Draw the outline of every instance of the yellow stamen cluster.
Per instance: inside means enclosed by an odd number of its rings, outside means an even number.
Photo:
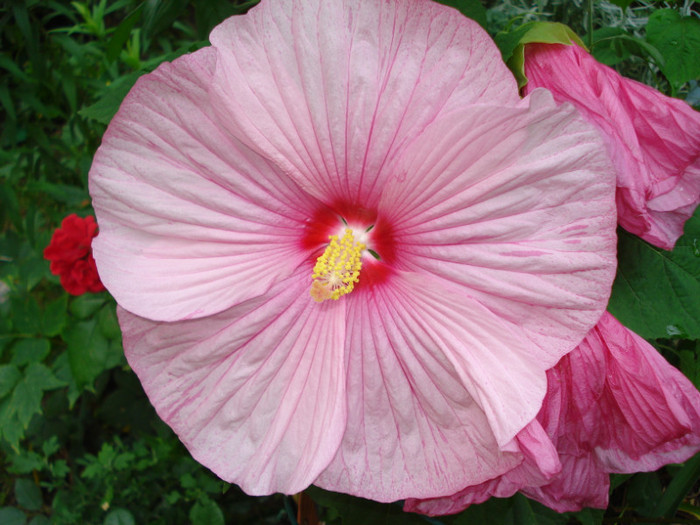
[[[341,239],[336,234],[329,237],[329,244],[324,252],[317,260],[312,273],[313,281],[310,292],[313,299],[318,302],[330,299],[336,300],[343,295],[350,293],[354,288],[354,284],[358,282],[362,262],[361,258],[365,245],[355,241],[352,230],[348,228]]]

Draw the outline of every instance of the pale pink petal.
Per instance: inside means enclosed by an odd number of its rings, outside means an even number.
[[[617,171],[617,199],[620,224],[629,231],[662,248],[671,249],[682,232],[685,221],[690,217],[700,201],[700,114],[683,101],[667,97],[650,87],[621,76],[614,70],[598,62],[584,50],[575,45],[528,44],[525,49],[525,72],[529,80],[525,89],[527,93],[538,87],[548,87],[558,102],[571,102],[592,122],[601,130],[606,140],[607,149],[613,160]]]
[[[547,484],[551,478],[560,472],[562,467],[556,450],[539,423],[535,420],[519,433],[516,439],[519,448],[523,455],[523,461],[517,466],[503,475],[480,484],[467,487],[454,495],[428,499],[407,499],[404,505],[404,510],[408,512],[415,512],[433,516],[458,513],[473,504],[481,503],[492,497],[508,498],[524,487],[536,487]]]
[[[231,17],[213,30],[210,40],[219,53],[212,91],[226,116],[224,124],[252,148],[273,160],[287,173],[295,177],[306,191],[327,200],[345,200],[373,207],[379,195],[375,190],[389,174],[384,168],[387,160],[438,115],[455,107],[488,102],[514,106],[518,101],[516,84],[490,37],[475,23],[452,9],[427,0],[402,1],[306,0],[302,2],[262,2],[244,17]]]
[[[573,106],[556,106],[548,92],[540,89],[516,108],[481,106],[464,109],[434,122],[415,142],[394,170],[396,175],[382,195],[382,208],[395,228],[397,265],[413,271],[438,275],[464,287],[462,292],[470,295],[532,342],[527,356],[547,368],[553,366],[563,355],[574,348],[596,322],[607,304],[616,265],[616,216],[614,200],[614,174],[597,131],[579,117]],[[410,184],[404,177],[412,173]]]
[[[161,418],[172,427],[195,458],[225,480],[236,483],[249,494],[258,495],[275,492],[294,493],[307,488],[335,455],[345,429],[346,411],[343,343],[345,336],[345,303],[333,301],[322,305],[313,302],[308,292],[308,275],[295,275],[272,288],[269,293],[208,318],[172,323],[156,322],[140,318],[120,308],[119,317],[123,333],[126,356]]]
[[[215,313],[266,291],[271,284],[289,275],[307,255],[298,247],[300,230],[316,204],[273,166],[249,150],[221,128],[206,91],[211,80],[215,51],[210,48],[185,56],[141,78],[126,99],[107,130],[90,171],[90,189],[101,232],[92,245],[102,281],[121,306],[134,313],[157,321],[196,318]]]
[[[524,452],[514,436],[537,415],[546,386],[544,365],[526,355],[530,344],[476,301],[463,294],[463,289],[434,278],[399,272],[384,286],[363,287],[348,297],[348,329],[346,359],[348,389],[348,425],[338,455],[315,484],[325,488],[382,501],[391,501],[407,497],[432,497],[453,493],[465,486],[490,480],[522,462]]]

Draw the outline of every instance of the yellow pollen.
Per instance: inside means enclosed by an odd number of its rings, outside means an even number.
[[[361,258],[365,245],[355,241],[352,230],[348,228],[341,239],[336,234],[329,237],[329,244],[323,254],[318,258],[314,267],[312,277],[313,281],[310,291],[311,296],[315,301],[320,302],[329,299],[337,300],[343,295],[350,293],[358,281],[362,263]]]

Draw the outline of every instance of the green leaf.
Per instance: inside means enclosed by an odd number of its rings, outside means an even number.
[[[523,87],[527,82],[524,70],[524,46],[529,43],[540,43],[572,45],[572,41],[585,49],[586,47],[578,36],[567,26],[561,23],[536,21],[527,23],[510,32],[503,32],[496,35],[495,41],[501,51],[503,57],[518,81],[519,87]]]
[[[44,339],[36,339],[32,338],[19,340],[12,348],[13,354],[11,362],[17,366],[22,366],[34,362],[41,362],[50,353],[50,344],[48,340]]]
[[[51,525],[51,521],[45,516],[41,515],[37,515],[32,518],[28,525]]]
[[[659,500],[654,509],[652,515],[658,517],[673,518],[679,506],[689,492],[700,478],[700,453],[686,462],[684,466],[677,472]]]
[[[25,525],[26,521],[26,515],[20,510],[16,508],[12,507],[0,507],[0,523],[3,525]]]
[[[700,341],[696,341],[696,348],[692,350],[687,349],[679,350],[678,353],[680,359],[679,368],[688,379],[693,383],[696,388],[700,389]]]
[[[643,337],[649,339],[681,336],[693,339],[700,338],[700,241],[700,209],[686,223],[684,236],[680,238],[672,252],[653,247],[632,234],[620,230],[618,250],[618,270],[608,309],[620,322]]]
[[[106,515],[102,525],[135,525],[135,519],[131,512],[125,509],[119,508],[114,508]]]
[[[105,303],[106,299],[103,295],[91,294],[84,294],[73,299],[70,304],[69,309],[71,313],[80,319],[86,319],[91,316]]]
[[[12,318],[14,325],[16,331],[25,334],[34,334],[40,332],[41,316],[41,311],[35,299],[28,295],[23,298],[13,298],[12,303]]]
[[[619,27],[605,27],[598,30],[594,31],[593,36],[594,41],[591,51],[596,60],[607,65],[611,66],[619,63],[633,55],[650,59],[659,66],[662,66],[665,62],[663,57],[657,49],[646,41],[629,34]]]
[[[596,509],[586,508],[581,511],[574,513],[574,515],[582,525],[602,525],[605,511],[601,509]]]
[[[109,339],[116,339],[120,337],[121,332],[116,314],[116,306],[112,303],[111,303],[104,306],[100,311],[98,315],[98,322],[102,335]]]
[[[41,330],[42,334],[50,337],[58,335],[65,326],[67,319],[67,302],[68,296],[64,294],[47,305],[43,313]]]
[[[440,3],[457,9],[464,15],[480,24],[485,30],[487,26],[487,13],[485,8],[480,0],[436,0]]]
[[[24,429],[20,423],[13,408],[11,398],[7,398],[4,400],[0,401],[0,431],[3,437],[11,446],[15,451],[15,452],[19,454],[19,441],[24,437]]]
[[[8,469],[9,472],[20,474],[28,474],[35,470],[40,471],[44,465],[43,460],[37,453],[30,451],[22,450],[20,454],[10,456],[11,465]]]
[[[125,44],[129,38],[132,30],[135,24],[140,18],[142,10],[142,6],[140,6],[123,20],[116,28],[106,48],[106,56],[108,61],[112,62],[118,58]]]
[[[13,390],[15,386],[22,376],[17,367],[13,364],[6,365],[0,365],[0,399]]]
[[[42,390],[49,390],[62,387],[68,384],[64,381],[57,378],[52,371],[43,364],[34,362],[30,364],[25,371],[25,380],[36,386]]]
[[[659,67],[671,84],[677,87],[686,82],[700,77],[700,25],[700,19],[691,16],[683,17],[678,11],[671,9],[661,9],[654,12],[650,17],[646,28],[647,32],[646,39],[658,49],[664,58],[665,63]]]
[[[110,344],[110,340],[105,337],[99,327],[97,319],[93,318],[89,320],[78,323],[65,331],[63,336],[68,346],[68,353],[71,370],[78,386],[82,388],[91,384],[98,375],[104,371],[120,364],[123,359],[123,353],[120,344]]]
[[[14,493],[18,504],[25,509],[32,511],[39,511],[43,504],[43,500],[41,491],[37,485],[31,480],[23,478],[18,478],[15,480]]]
[[[225,525],[224,517],[222,512],[217,503],[210,499],[205,499],[205,500],[197,502],[191,509],[189,514],[190,520],[193,525]]]
[[[94,120],[103,124],[108,124],[116,113],[120,105],[126,95],[138,79],[146,71],[138,71],[121,77],[104,90],[100,99],[95,103],[80,110],[79,113],[82,117]]]
[[[13,392],[10,402],[10,409],[16,416],[23,429],[26,430],[33,416],[41,412],[41,403],[43,395],[43,391],[38,385],[34,384],[25,377],[23,380],[18,383]]]
[[[663,487],[660,481],[658,473],[654,472],[639,473],[634,475],[627,484],[627,503],[633,507],[640,515],[647,517],[652,516],[654,511],[655,503],[661,499],[663,492]]]

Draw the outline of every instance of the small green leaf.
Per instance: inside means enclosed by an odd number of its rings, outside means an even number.
[[[0,399],[13,390],[15,386],[22,376],[17,367],[13,364],[6,365],[0,365]]]
[[[104,306],[100,311],[98,315],[98,322],[102,335],[109,339],[116,339],[120,337],[121,332],[117,318],[115,305],[111,303]]]
[[[73,299],[70,304],[69,309],[71,313],[80,319],[86,319],[91,316],[105,303],[106,299],[105,296],[93,294],[84,294]]]
[[[37,511],[41,509],[43,502],[41,491],[37,485],[31,480],[23,478],[17,478],[15,481],[14,491],[16,500],[22,508],[32,511]]]
[[[22,366],[34,362],[41,362],[50,353],[50,344],[48,340],[44,339],[38,339],[30,338],[28,339],[23,339],[14,344],[12,349],[13,355],[11,362],[17,366]]]
[[[108,124],[116,113],[124,98],[138,79],[146,71],[138,71],[121,77],[104,90],[100,99],[95,103],[87,107],[82,108],[78,113],[84,118],[91,119],[103,124]]]
[[[495,41],[501,51],[504,60],[508,65],[518,81],[519,88],[523,86],[528,82],[524,71],[524,45],[531,43],[540,43],[572,45],[572,41],[585,49],[586,47],[580,38],[567,26],[561,23],[536,21],[524,24],[513,31],[496,34]]]
[[[125,44],[130,36],[135,23],[139,20],[143,8],[140,6],[123,20],[114,31],[106,49],[106,57],[109,62],[112,62],[118,58]]]
[[[50,369],[41,363],[34,362],[30,364],[25,371],[25,380],[35,385],[42,390],[49,390],[62,387],[68,385],[65,381],[58,379]]]
[[[26,430],[33,416],[41,412],[41,403],[43,395],[43,391],[40,386],[30,381],[25,378],[17,384],[13,392],[10,402],[10,409],[16,416],[23,429]]]
[[[35,470],[41,470],[44,464],[42,458],[37,453],[30,451],[22,450],[20,454],[10,456],[11,467],[7,471],[18,474],[28,474]]]
[[[19,441],[24,437],[24,430],[17,417],[12,404],[12,398],[6,398],[0,402],[0,431],[3,437],[11,446],[18,455],[19,453]]]
[[[99,327],[97,319],[93,318],[89,320],[78,323],[65,331],[63,336],[68,346],[68,353],[71,370],[78,386],[82,388],[91,384],[100,373],[121,363],[123,359],[123,352],[119,344],[110,344],[110,340],[105,337]]]
[[[34,334],[40,332],[41,316],[41,311],[35,299],[32,296],[28,295],[22,298],[18,297],[12,299],[12,318],[16,332],[26,334]]]
[[[189,515],[192,525],[225,525],[224,517],[222,512],[217,503],[210,499],[206,499],[198,502],[191,508]]]
[[[648,19],[646,39],[659,50],[665,61],[660,67],[663,73],[672,85],[677,87],[688,81],[700,77],[700,23],[700,19],[692,16],[682,17],[680,13],[673,9],[661,9],[654,12]]]
[[[28,525],[51,525],[51,521],[45,516],[41,515],[37,515],[32,518]]]
[[[5,525],[25,525],[26,521],[26,515],[20,510],[16,508],[12,507],[0,507],[0,524]]]
[[[135,519],[131,512],[125,509],[119,508],[114,508],[106,515],[102,525],[135,525]]]
[[[44,310],[42,318],[42,327],[41,331],[45,336],[52,337],[57,335],[61,332],[65,325],[67,320],[67,302],[68,296],[64,294],[57,299],[49,303]]]

